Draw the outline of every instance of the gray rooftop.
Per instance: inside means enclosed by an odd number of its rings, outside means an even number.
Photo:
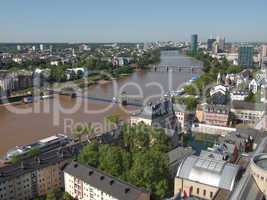
[[[237,110],[247,110],[264,111],[265,107],[265,105],[261,103],[255,103],[242,101],[236,100],[232,101],[232,103],[231,108]]]
[[[142,188],[138,188],[134,186],[120,180],[92,167],[83,165],[79,163],[75,162],[73,162],[67,166],[64,170],[64,172],[69,174],[73,176],[102,191],[111,196],[120,200],[126,199],[129,200],[133,200],[142,199],[141,195],[147,194],[145,195],[150,195],[150,193]]]
[[[171,164],[179,160],[183,159],[187,156],[189,156],[193,154],[194,152],[192,148],[190,147],[178,147],[174,149],[169,152],[168,151],[169,164]]]
[[[202,105],[203,107],[203,109],[205,112],[214,113],[228,114],[230,110],[229,106],[224,105],[208,104],[206,103]]]
[[[218,160],[200,157],[194,156],[189,156],[181,163],[178,169],[177,173],[177,177],[183,178],[186,179],[215,187],[222,189],[225,189],[231,192],[233,188],[235,183],[236,177],[239,171],[239,166],[235,165],[222,161],[218,161]]]
[[[56,149],[48,152],[42,153],[36,157],[26,158],[22,160],[22,161],[15,164],[7,164],[0,167],[0,183],[10,180],[28,173],[30,173],[38,169],[41,169],[55,164],[61,161],[70,159],[81,149],[82,149],[83,145],[77,144],[74,145],[65,147],[60,149]]]
[[[263,139],[263,138],[267,137],[267,132],[259,130],[248,128],[246,129],[238,129],[235,131],[230,133],[224,137],[220,137],[220,142],[229,141],[231,141],[237,144],[241,143],[239,142],[244,142],[244,140],[248,138],[250,136],[252,136],[256,145],[260,144]]]

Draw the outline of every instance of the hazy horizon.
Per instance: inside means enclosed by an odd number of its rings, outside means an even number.
[[[29,0],[27,1],[14,0],[10,1],[1,2],[0,23],[1,28],[0,35],[0,43],[111,43],[115,42],[128,43],[136,43],[158,41],[190,41],[190,34],[197,33],[200,41],[206,41],[211,35],[214,37],[218,36],[225,37],[227,42],[267,42],[267,27],[263,25],[266,23],[267,15],[266,11],[267,3],[265,0],[246,1],[239,0],[233,1],[227,0],[223,1],[213,0],[200,1],[188,0],[175,1],[175,0],[160,1],[156,2],[151,0],[142,1],[118,0],[109,1],[101,0],[94,0],[66,1],[62,0],[52,1],[53,0],[39,1]]]

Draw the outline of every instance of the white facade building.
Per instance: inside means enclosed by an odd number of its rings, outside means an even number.
[[[85,166],[80,164],[74,161],[65,168],[64,173],[65,191],[70,194],[74,198],[80,200],[126,200],[124,199],[131,200],[150,200],[150,193],[142,189],[121,181],[102,172],[96,169],[89,166]]]
[[[240,101],[244,101],[247,96],[248,98],[248,92],[244,91],[233,91],[235,92],[231,92],[230,95],[232,101],[236,101],[234,100]]]

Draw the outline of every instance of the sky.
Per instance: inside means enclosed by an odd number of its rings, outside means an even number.
[[[213,36],[217,36],[225,37],[227,41],[245,42],[250,41],[267,41],[267,0],[2,0],[0,3],[0,42],[139,42],[162,41],[182,41],[189,40],[192,33],[198,33],[200,40],[205,40]]]

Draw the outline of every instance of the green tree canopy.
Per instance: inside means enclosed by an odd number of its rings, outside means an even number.
[[[51,190],[47,193],[46,198],[46,200],[57,200],[55,191]]]
[[[98,167],[99,163],[99,151],[98,144],[94,142],[92,142],[84,147],[80,153],[78,157],[78,160],[82,163],[86,165],[88,164],[89,165],[94,167]]]
[[[79,162],[90,165],[118,178],[140,187],[143,187],[152,192],[154,197],[157,199],[164,197],[169,193],[170,188],[168,176],[168,156],[165,154],[170,150],[169,139],[162,129],[156,129],[141,123],[135,126],[123,125],[121,142],[115,145],[91,143],[84,147],[78,158]]]

